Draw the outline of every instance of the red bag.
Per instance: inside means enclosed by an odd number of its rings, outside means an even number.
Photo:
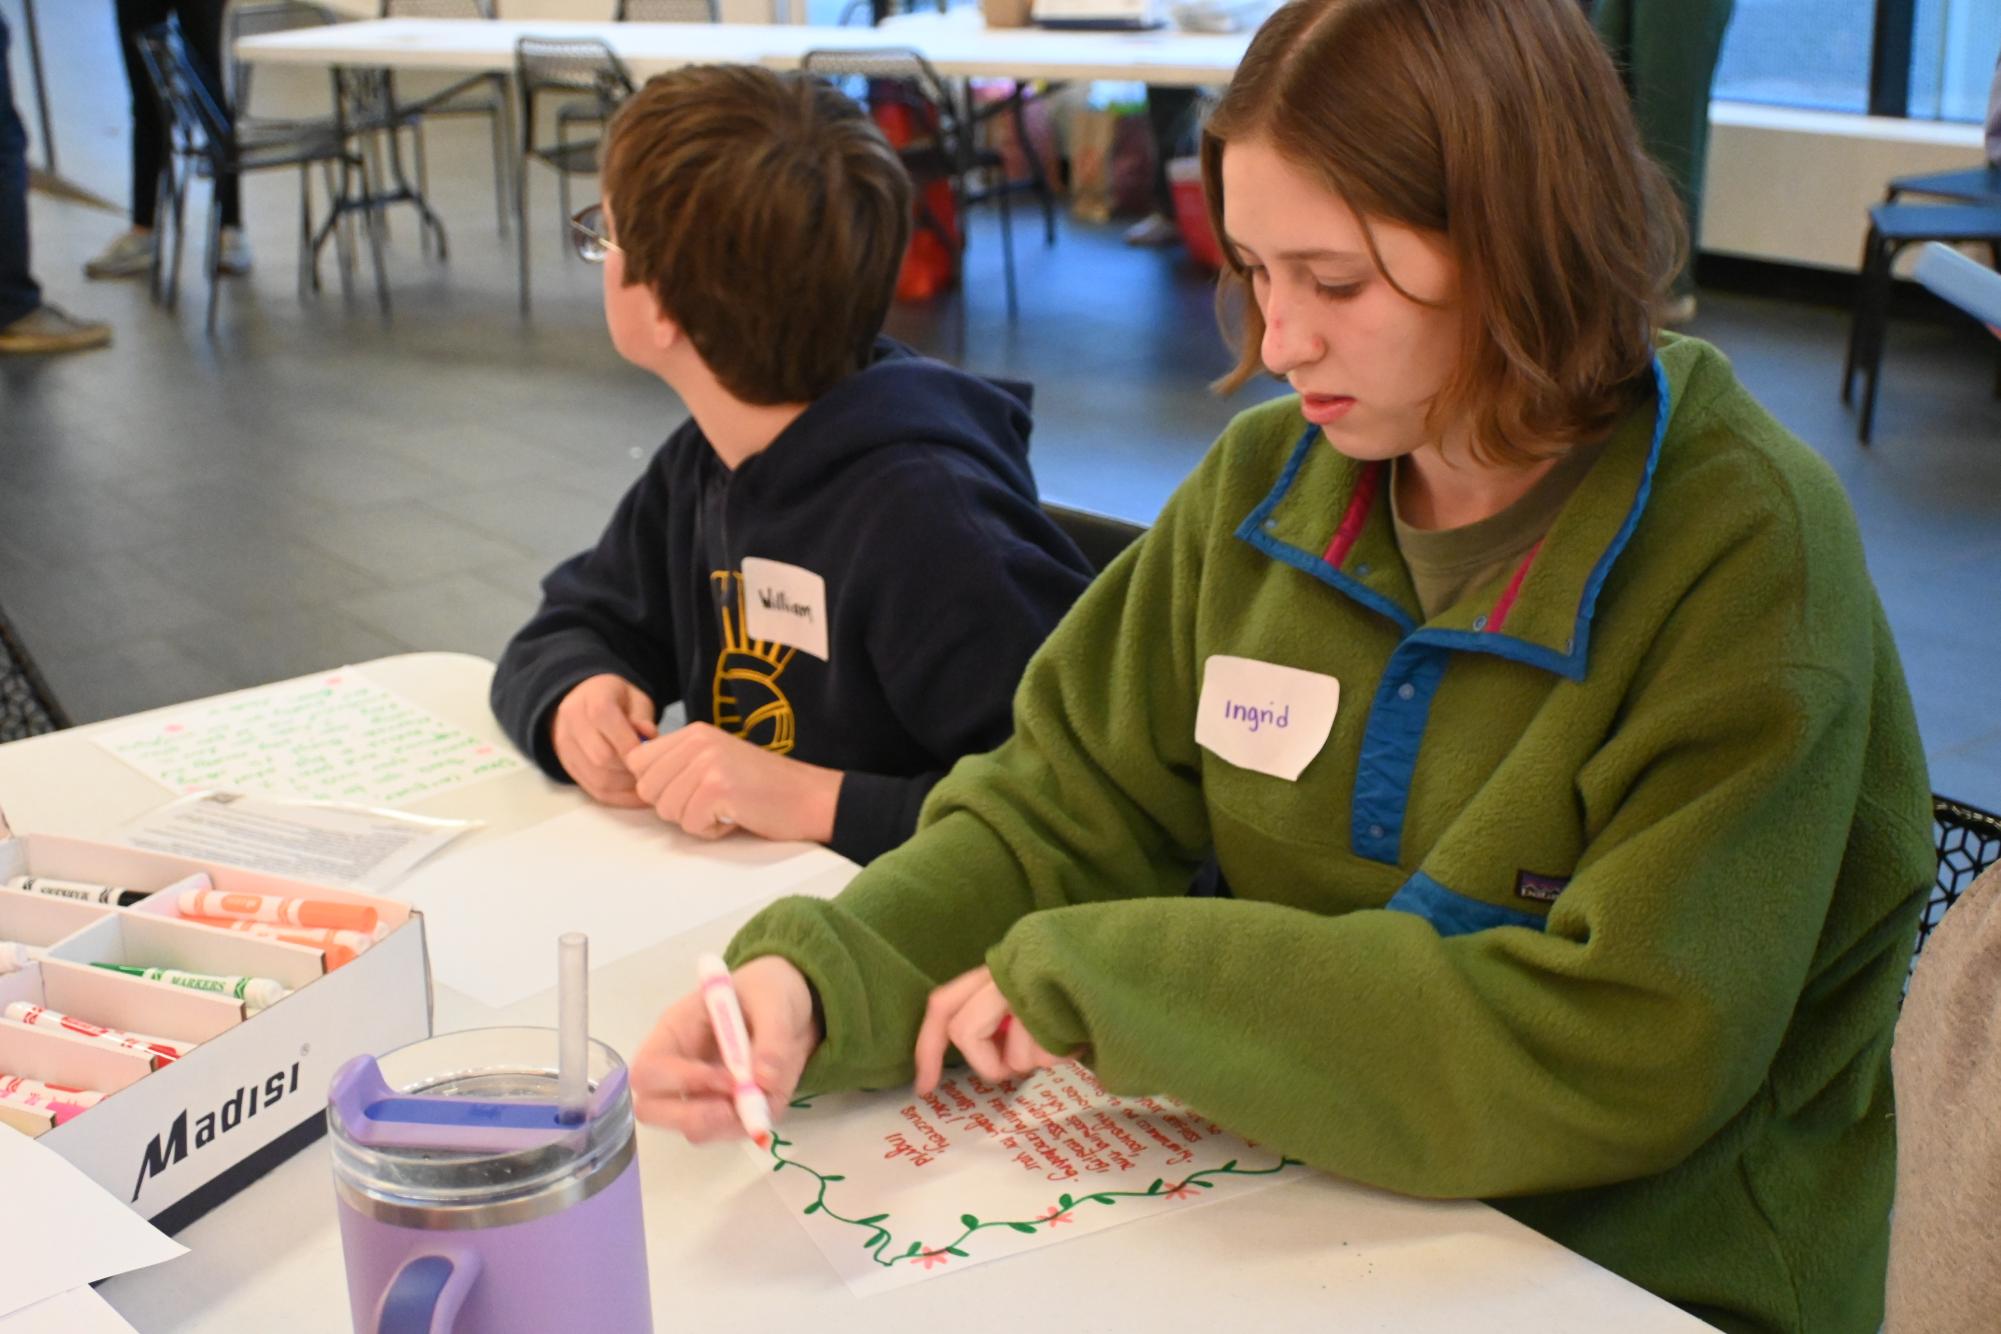
[[[912,236],[900,268],[894,293],[896,301],[910,303],[926,301],[956,285],[960,239],[955,201],[949,180],[937,179],[919,184],[915,201]],[[900,150],[924,142],[938,142],[939,128],[935,108],[919,108],[891,93],[879,95],[871,88],[871,114],[892,147]]]

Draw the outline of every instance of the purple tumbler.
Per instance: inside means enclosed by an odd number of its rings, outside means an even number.
[[[558,1037],[552,1028],[494,1028],[448,1034],[347,1063],[333,1079],[329,1111],[335,1180],[354,1328],[362,1334],[540,1334],[569,1329],[650,1334],[652,1322],[631,1102],[624,1065],[608,1046],[588,1043],[589,1102],[581,1121],[566,1117],[558,1103]]]

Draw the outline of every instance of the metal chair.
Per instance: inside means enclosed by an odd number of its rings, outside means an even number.
[[[393,76],[390,83],[392,112],[398,127],[411,131],[418,194],[428,197],[428,174],[424,127],[427,120],[460,117],[483,117],[490,121],[497,223],[501,236],[507,235],[509,172],[514,153],[514,134],[508,78],[504,73],[476,74],[414,101],[405,102],[395,96]],[[382,0],[381,17],[489,21],[495,17],[492,0]]]
[[[239,144],[228,119],[202,79],[173,24],[161,24],[140,34],[141,58],[164,112],[169,138],[188,168],[169,181],[174,247],[168,305],[177,293],[185,239],[185,198],[188,175],[244,174],[295,166],[301,173],[300,256],[302,293],[310,270],[312,285],[317,288],[316,248],[306,183],[312,166],[339,166],[341,187],[328,227],[340,217],[341,200],[348,199],[350,172],[359,172],[364,200],[369,198],[369,176],[365,160],[351,149],[338,99],[332,122],[307,124],[295,135]],[[209,287],[205,329],[213,335],[217,310],[220,208],[212,192],[208,211],[206,259]],[[379,300],[384,314],[390,309],[377,217],[373,205],[367,209]]]
[[[801,68],[810,75],[836,80],[859,78],[868,82],[867,100],[877,107],[898,102],[911,109],[916,124],[933,128],[932,137],[900,148],[898,153],[918,190],[918,225],[932,230],[956,257],[963,278],[963,253],[967,242],[966,211],[975,198],[992,197],[999,205],[1003,246],[1008,319],[1018,317],[1011,209],[1008,190],[1000,189],[976,197],[968,182],[975,172],[995,172],[1004,168],[1000,154],[975,146],[972,122],[934,68],[919,52],[906,48],[886,47],[869,49],[807,51]],[[923,205],[923,187],[939,179],[950,184],[955,216],[950,225]]]
[[[1146,526],[1087,510],[1046,502],[1041,508],[1073,542],[1090,563],[1094,571],[1101,571],[1126,549],[1145,534]]]
[[[605,42],[595,39],[521,37],[516,43],[515,80],[520,99],[522,152],[516,182],[516,217],[521,312],[526,315],[530,308],[529,231],[527,219],[527,163],[537,160],[557,171],[561,225],[566,235],[570,214],[569,180],[572,175],[596,175],[602,136],[584,140],[567,139],[568,128],[584,119],[603,125],[635,86],[623,63]],[[553,147],[538,147],[537,104],[546,95],[568,104],[559,108],[556,125],[557,141]]]
[[[1964,202],[2001,204],[2001,165],[1988,165],[1982,167],[1911,175],[1893,178],[1888,186],[1886,202],[1896,202],[1902,194],[1916,194]]]
[[[2001,816],[1934,794],[1934,832],[1938,859],[1934,886],[1922,911],[1912,964],[1945,914],[1986,868],[2001,859]]]
[[[1842,382],[1841,402],[1851,403],[1854,377],[1859,369],[1866,376],[1857,437],[1865,445],[1871,441],[1881,363],[1892,288],[1892,268],[1898,254],[1909,245],[1927,241],[1985,242],[1997,267],[2001,267],[2001,200],[1988,203],[1931,204],[1888,202],[1872,204]],[[2001,375],[1997,375],[1995,393],[2001,397]]]
[[[0,613],[0,744],[69,727],[71,722],[4,615]]]
[[[618,0],[614,21],[677,23],[712,23],[720,21],[716,0]]]

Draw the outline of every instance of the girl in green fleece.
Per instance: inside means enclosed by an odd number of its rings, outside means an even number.
[[[1728,1330],[1866,1331],[1880,1321],[1894,1151],[1888,1047],[1931,853],[1926,778],[1908,696],[1844,495],[1828,469],[1752,400],[1713,347],[1655,332],[1652,315],[1678,262],[1665,179],[1643,154],[1616,73],[1574,0],[1295,0],[1261,29],[1204,135],[1205,182],[1244,326],[1232,387],[1263,367],[1299,392],[1240,415],[1140,542],[1101,576],[1026,669],[1010,743],[959,764],[928,800],[918,833],[831,900],[781,899],[740,931],[730,950],[767,1092],[933,1082],[949,1047],[988,1079],[1075,1054],[1117,1093],[1170,1093],[1243,1134],[1347,1178],[1420,1196],[1478,1198]],[[698,997],[670,1006],[632,1065],[640,1116],[698,1139],[741,1135]],[[1235,896],[1185,896],[1190,869],[1213,854]]]

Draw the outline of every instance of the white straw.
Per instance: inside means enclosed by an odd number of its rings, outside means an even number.
[[[559,1049],[558,1096],[559,1119],[568,1124],[581,1123],[586,1115],[589,1097],[588,1076],[588,943],[584,933],[572,932],[559,937],[558,1037]]]

